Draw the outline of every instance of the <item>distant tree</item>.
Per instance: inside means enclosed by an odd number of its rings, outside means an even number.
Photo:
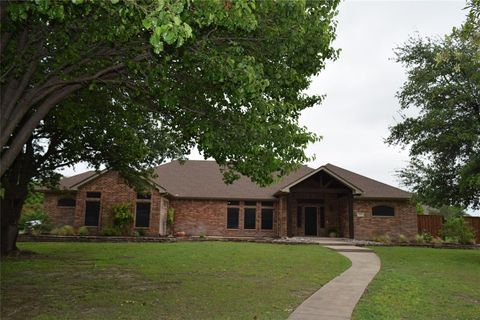
[[[323,96],[307,96],[302,93],[310,85],[310,77],[323,69],[326,61],[336,59],[337,51],[330,46],[335,34],[335,17],[338,0],[322,1],[225,0],[207,1],[173,0],[118,1],[72,0],[56,1],[38,0],[29,2],[0,1],[1,29],[1,102],[1,150],[0,173],[4,196],[1,202],[1,253],[5,254],[15,249],[18,219],[31,180],[54,182],[58,177],[54,170],[83,160],[97,168],[102,165],[118,170],[132,184],[144,182],[150,173],[145,169],[170,158],[183,158],[195,144],[205,157],[211,157],[226,168],[225,177],[228,182],[242,174],[265,186],[309,159],[304,151],[308,144],[319,138],[298,125],[298,119],[301,111],[320,102]]]
[[[408,79],[398,94],[402,113],[402,121],[390,128],[390,134],[386,143],[400,145],[410,148],[410,164],[400,171],[400,175],[406,185],[410,186],[417,195],[420,202],[436,207],[444,205],[479,208],[480,202],[480,0],[473,0],[468,3],[469,12],[465,23],[459,28],[454,28],[451,33],[442,39],[412,38],[405,44],[396,50],[396,60],[406,66]]]

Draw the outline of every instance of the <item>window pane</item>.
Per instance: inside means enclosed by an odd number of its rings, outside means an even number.
[[[74,207],[76,206],[76,202],[75,199],[67,198],[62,198],[58,200],[57,205],[57,206],[62,207]]]
[[[302,208],[303,207],[299,206],[297,208],[297,227],[301,227],[302,225]]]
[[[137,203],[136,206],[136,212],[135,227],[141,227],[145,228],[149,227],[150,206],[150,203],[146,202],[147,203]]]
[[[147,193],[137,193],[137,199],[151,199],[151,194]]]
[[[98,226],[99,222],[100,205],[100,201],[86,201],[85,216],[85,226]]]
[[[273,229],[273,209],[262,209],[261,226],[262,229],[271,230]]]
[[[244,229],[255,229],[256,227],[256,209],[254,208],[245,208],[244,211]]]
[[[227,201],[227,205],[232,206],[237,206],[239,205],[239,201]]]
[[[272,201],[262,201],[262,203],[261,203],[263,207],[272,207],[274,206],[274,202]]]
[[[245,206],[256,206],[256,201],[245,201]]]
[[[101,196],[101,192],[87,192],[86,197],[89,198],[100,198]]]
[[[227,228],[230,229],[238,229],[239,225],[239,208],[228,208],[227,211]]]
[[[389,206],[376,206],[372,208],[372,215],[375,216],[394,216],[394,208]]]

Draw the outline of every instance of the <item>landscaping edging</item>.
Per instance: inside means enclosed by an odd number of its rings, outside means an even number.
[[[480,249],[480,244],[468,245],[457,244],[449,243],[438,244],[428,243],[423,244],[415,243],[395,243],[387,244],[381,243],[363,244],[359,243],[354,245],[361,247],[367,247],[365,246],[372,247],[378,246],[381,247],[422,247],[427,248],[450,249]]]
[[[318,242],[314,242],[292,241],[292,239],[273,238],[234,237],[202,237],[198,236],[186,237],[144,237],[104,236],[80,236],[76,235],[72,236],[46,235],[19,235],[17,241],[20,242],[138,242],[161,243],[190,242],[188,241],[211,241],[265,243],[299,245],[318,245]],[[354,241],[350,242],[346,241],[345,244],[361,247],[381,246],[386,247],[418,247],[433,248],[456,249],[480,249],[480,244],[472,245],[450,244],[428,244],[406,243],[393,243],[389,244],[370,242],[363,243]]]

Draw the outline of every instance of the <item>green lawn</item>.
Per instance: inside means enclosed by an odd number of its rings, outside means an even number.
[[[163,244],[137,243],[21,243],[19,248],[36,251],[35,255],[9,258],[1,262],[1,319],[255,319],[285,319],[294,308],[321,286],[350,266],[350,262],[342,256],[325,248],[309,245],[275,245],[269,244],[218,242],[192,242]]]
[[[357,320],[374,319],[442,319],[448,320],[459,319],[480,319],[480,250],[467,250],[391,247],[378,247],[374,249],[381,259],[382,267],[379,273],[369,286],[367,292],[360,301],[355,310],[353,319]]]

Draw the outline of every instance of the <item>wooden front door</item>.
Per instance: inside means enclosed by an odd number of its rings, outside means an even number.
[[[308,236],[317,236],[318,228],[317,216],[318,208],[316,207],[310,207],[306,206],[305,208],[304,206],[305,224],[305,235]]]

